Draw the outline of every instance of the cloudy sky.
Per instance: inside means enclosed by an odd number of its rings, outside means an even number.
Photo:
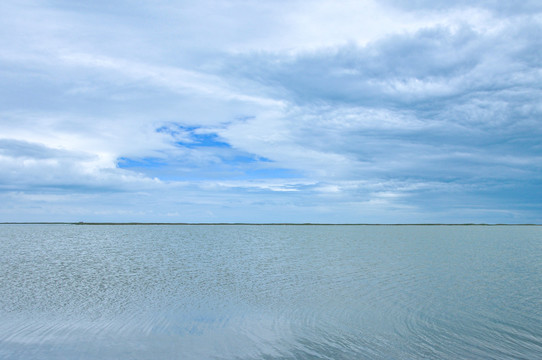
[[[452,1],[429,0],[403,1],[268,0],[137,1],[119,0],[1,0],[0,9],[0,221],[99,221],[396,223],[435,222],[542,223],[542,2],[538,0],[510,1],[486,0]]]

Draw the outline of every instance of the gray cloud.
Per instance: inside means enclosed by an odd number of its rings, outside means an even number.
[[[515,1],[483,0],[472,1],[466,0],[447,1],[445,0],[384,0],[389,4],[404,9],[413,10],[447,10],[451,8],[470,7],[487,9],[495,12],[501,15],[508,16],[515,14],[530,14],[534,12],[542,11],[542,4],[536,0],[529,0],[523,1],[519,0]]]
[[[240,77],[252,79],[271,88],[276,96],[284,96],[298,103],[354,104],[358,106],[385,107],[402,107],[421,110],[459,101],[465,101],[473,96],[484,98],[490,98],[500,94],[505,98],[510,94],[505,92],[523,89],[540,90],[539,59],[541,53],[534,50],[539,47],[542,33],[542,24],[536,22],[526,23],[512,24],[496,34],[479,33],[467,27],[452,31],[447,28],[426,29],[413,34],[391,36],[364,47],[353,45],[287,57],[271,54],[256,54],[248,58],[240,57],[224,68],[223,73],[234,73]],[[282,93],[278,93],[276,87],[283,88]]]
[[[83,160],[88,160],[93,158],[93,155],[64,150],[51,148],[41,144],[12,139],[0,139],[0,155],[7,156],[14,158],[33,159],[43,160],[44,159],[60,159]]]

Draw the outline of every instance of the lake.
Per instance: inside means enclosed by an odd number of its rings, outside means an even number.
[[[0,225],[0,359],[533,359],[542,357],[542,226],[381,226],[199,225],[96,226],[88,225]]]

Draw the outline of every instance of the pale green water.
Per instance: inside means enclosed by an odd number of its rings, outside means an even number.
[[[139,226],[6,225],[0,225],[0,359],[534,359],[542,357],[542,227],[502,226]]]

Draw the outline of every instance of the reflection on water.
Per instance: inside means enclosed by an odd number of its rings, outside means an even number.
[[[542,355],[542,227],[421,226],[154,226],[0,225],[0,359],[155,359],[159,358],[202,359],[533,359]]]

